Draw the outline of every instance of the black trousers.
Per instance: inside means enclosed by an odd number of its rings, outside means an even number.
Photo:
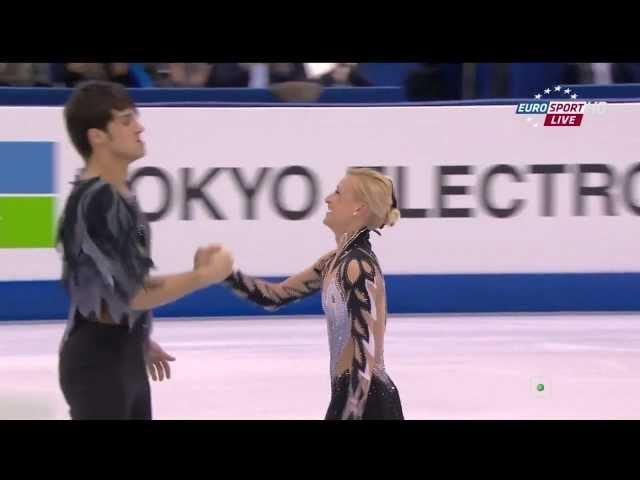
[[[379,377],[374,374],[372,376],[362,420],[403,420],[404,418],[399,393],[397,388],[393,382],[389,378],[389,383],[383,382]],[[348,371],[332,381],[332,394],[330,403],[324,420],[340,420],[348,398],[348,390],[350,378],[350,374]]]
[[[140,321],[130,332],[127,326],[114,326],[79,319],[61,349],[59,359],[59,378],[61,389],[70,408],[71,418],[75,420],[88,420],[107,419],[128,420],[132,419],[147,420],[152,419],[150,388],[146,370],[144,351],[145,333]]]

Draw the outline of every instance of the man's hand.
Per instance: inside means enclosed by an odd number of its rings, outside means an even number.
[[[222,250],[222,246],[218,244],[212,244],[205,247],[198,248],[194,257],[194,270],[205,266],[210,262],[210,257],[216,253],[220,252]]]
[[[153,381],[163,381],[165,377],[169,380],[171,377],[171,371],[169,362],[175,361],[175,358],[165,352],[157,343],[150,339],[148,349],[146,363],[147,361],[147,367]]]
[[[207,286],[222,282],[232,273],[234,261],[231,253],[219,245],[210,245],[210,246],[199,248],[196,253],[194,259],[194,270],[200,273]]]

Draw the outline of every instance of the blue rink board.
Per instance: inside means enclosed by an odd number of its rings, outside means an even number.
[[[640,311],[640,273],[557,273],[537,274],[466,274],[444,275],[385,275],[390,314],[426,314],[544,312],[627,312]],[[311,315],[322,314],[319,295],[315,295],[271,313],[240,299],[223,286],[215,286],[186,297],[170,305],[155,310],[155,316],[162,317],[283,315]],[[0,282],[0,320],[26,320],[61,319],[67,316],[68,300],[60,283],[56,281]],[[268,278],[273,281],[282,278]]]

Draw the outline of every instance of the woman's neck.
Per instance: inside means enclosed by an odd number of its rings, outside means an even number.
[[[337,247],[340,248],[344,246],[348,241],[359,234],[366,226],[361,225],[343,232],[336,232],[334,231],[336,242]]]

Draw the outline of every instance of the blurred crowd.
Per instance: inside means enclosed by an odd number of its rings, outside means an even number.
[[[342,85],[347,86],[373,86],[360,72],[357,63],[334,63],[329,70],[319,73],[312,71],[305,63],[152,63],[140,64],[118,63],[69,63],[61,64],[39,63],[0,63],[0,86],[47,86],[72,87],[81,81],[94,79],[115,81],[129,87],[140,87],[144,75],[147,84],[143,86],[192,88],[205,87],[242,87],[265,88],[275,84],[294,81],[307,81],[316,82],[324,86]]]
[[[59,87],[72,87],[82,81],[92,79],[110,80],[131,87],[187,88],[230,87],[275,88],[280,85],[292,83],[309,87],[357,87],[380,86],[362,65],[393,69],[395,64],[332,63],[328,64],[296,63],[0,63],[0,86]],[[396,86],[404,87],[408,100],[456,100],[465,98],[518,96],[525,93],[512,88],[516,82],[533,77],[527,64],[451,64],[415,63],[405,72],[399,78]],[[549,79],[564,84],[593,84],[640,83],[640,63],[557,63],[553,64],[530,64],[532,70],[537,65],[549,66],[546,72],[539,73],[541,82],[546,85]],[[526,69],[514,70],[513,65],[525,65]],[[528,95],[530,89],[528,85],[524,89]],[[478,72],[483,74],[479,81]]]

